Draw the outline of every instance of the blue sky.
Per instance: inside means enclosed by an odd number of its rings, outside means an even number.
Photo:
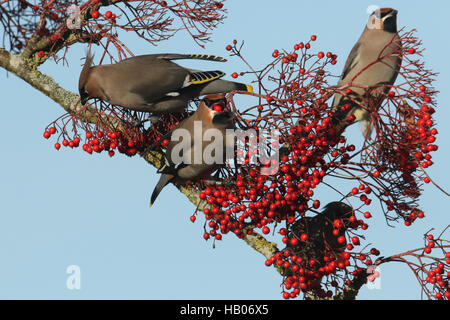
[[[15,76],[1,71],[0,76],[3,104],[0,131],[2,142],[0,167],[0,298],[41,299],[281,299],[280,274],[264,266],[264,257],[230,234],[212,248],[212,242],[203,240],[203,217],[193,224],[188,220],[195,208],[172,185],[163,190],[154,206],[148,209],[149,198],[158,178],[155,169],[138,157],[130,158],[120,155],[111,159],[106,155],[91,156],[81,150],[53,149],[53,143],[41,138],[46,125],[64,113],[62,108]],[[432,155],[435,163],[427,172],[446,189],[450,189],[448,167],[450,127],[445,123],[450,119],[448,86],[450,82],[448,62],[449,43],[444,37],[450,23],[447,17],[450,7],[449,1],[435,1],[432,6],[422,1],[345,1],[343,5],[335,1],[298,1],[294,0],[266,1],[251,0],[241,1],[232,0],[224,2],[229,11],[228,17],[213,34],[213,41],[202,50],[183,32],[156,47],[129,36],[125,38],[129,47],[137,54],[164,52],[207,53],[228,56],[224,47],[234,39],[245,40],[244,55],[257,69],[270,61],[273,49],[289,49],[296,43],[307,40],[313,34],[317,34],[316,48],[335,52],[340,56],[334,70],[339,75],[349,51],[359,36],[367,19],[366,8],[370,5],[394,7],[399,11],[398,25],[416,29],[426,48],[425,59],[427,66],[440,73],[437,83],[439,108],[436,113],[439,150]],[[386,226],[385,219],[374,204],[372,211],[374,216],[366,233],[367,237],[385,256],[421,246],[423,233],[434,227],[439,230],[449,223],[449,199],[434,187],[427,184],[420,202],[427,216],[409,229],[398,223],[394,228]],[[381,266],[381,290],[362,289],[358,297],[362,299],[420,299],[420,290],[413,275],[405,265],[392,263]],[[54,77],[63,87],[76,92],[81,61],[86,47],[77,44],[68,54],[70,66],[57,66],[50,61],[40,68]],[[81,290],[68,290],[66,268],[77,264],[81,270]],[[245,70],[245,66],[237,59],[232,58],[225,64],[216,65],[228,74]],[[211,69],[211,62],[182,62],[187,66]],[[320,197],[323,204],[336,199],[324,189]],[[346,132],[359,140],[359,126],[354,126]]]

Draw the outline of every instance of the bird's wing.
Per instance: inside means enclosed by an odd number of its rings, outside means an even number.
[[[356,59],[358,56],[360,46],[359,42],[357,42],[352,49],[348,57],[344,67],[343,72],[341,76],[341,80],[345,78],[348,74],[350,70],[354,68],[357,63],[357,59]]]
[[[186,85],[189,85],[190,77],[190,71],[169,61],[161,60],[162,61],[154,60],[153,64],[143,67],[148,69],[148,73],[141,70],[127,71],[129,75],[134,74],[133,81],[129,82],[130,86],[129,91],[139,95],[145,99],[149,103],[153,103],[159,101],[166,96],[177,95],[176,93]],[[134,65],[133,68],[139,68],[139,65]]]
[[[198,54],[171,54],[165,53],[167,54],[156,54],[155,56],[159,59],[173,60],[186,59],[206,60],[220,62],[225,62],[228,60],[224,58],[216,55]]]
[[[344,80],[350,71],[351,70],[355,67],[357,63],[357,59],[359,51],[360,46],[359,42],[357,42],[352,49],[346,61],[338,86],[342,85]],[[341,100],[343,96],[339,94],[335,94],[332,105],[335,107],[339,105]]]
[[[190,83],[193,84],[201,84],[209,82],[220,78],[224,76],[226,74],[225,73],[221,71],[216,70],[214,71],[199,71],[191,72],[190,75]]]
[[[146,101],[151,102],[159,101],[164,98],[176,97],[180,95],[184,88],[186,88],[192,85],[198,85],[208,83],[223,77],[225,73],[219,70],[207,71],[195,71],[186,69],[172,63],[172,66],[164,69],[160,68],[154,68],[154,73],[150,73],[143,75],[140,79],[135,81],[132,88],[130,88],[130,92],[137,93],[144,97]],[[157,76],[161,74],[165,76]]]

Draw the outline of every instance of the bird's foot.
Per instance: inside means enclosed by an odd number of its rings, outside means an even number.
[[[160,121],[160,116],[154,115],[151,116],[144,120],[142,120],[135,118],[131,120],[122,120],[129,126],[135,128],[140,127],[144,127],[144,124],[148,122],[150,122],[152,126],[153,125]]]
[[[160,116],[156,115],[151,115],[153,116],[149,116],[149,118],[143,121],[145,122],[150,121],[152,125],[157,124],[155,123],[159,122],[160,118]]]
[[[208,185],[220,185],[225,186],[234,185],[235,183],[234,179],[230,178],[221,178],[212,176],[212,177],[208,179],[204,179],[199,182],[203,185],[201,187],[205,188]]]
[[[147,120],[142,121],[142,120],[134,118],[135,119],[127,120],[122,120],[126,125],[130,127],[135,128],[143,127],[143,125]]]

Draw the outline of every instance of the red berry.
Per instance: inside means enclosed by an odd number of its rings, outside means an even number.
[[[234,72],[234,74],[233,72],[231,76],[233,77],[231,78],[237,78],[238,77],[238,73]]]
[[[54,147],[55,147],[56,150],[59,150],[61,146],[59,143],[55,143]]]
[[[105,13],[105,17],[108,19],[110,19],[112,16],[112,12],[110,11],[108,11]]]
[[[316,35],[312,35],[311,38],[312,41],[316,41],[317,37]]]
[[[49,131],[45,131],[43,135],[44,138],[47,139],[51,136],[50,132]]]
[[[43,58],[45,56],[45,52],[43,51],[39,51],[37,54],[39,58]]]
[[[319,200],[315,200],[313,203],[313,207],[316,209],[318,209],[320,206],[320,201]]]
[[[98,11],[93,11],[91,14],[92,18],[95,19],[99,18],[100,14]]]
[[[165,147],[169,144],[169,140],[168,139],[164,139],[161,143],[161,146]]]
[[[222,112],[223,110],[223,109],[222,105],[218,104],[217,104],[213,106],[213,110],[217,112]]]

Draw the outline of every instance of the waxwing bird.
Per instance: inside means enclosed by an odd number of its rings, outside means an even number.
[[[225,62],[224,58],[213,55],[199,54],[152,54],[132,57],[113,64],[92,66],[93,60],[92,54],[88,53],[79,78],[79,93],[83,106],[90,98],[96,98],[132,110],[160,114],[172,112],[183,112],[189,101],[203,95],[225,93],[237,90],[253,92],[252,86],[221,79],[225,74],[221,71],[200,71],[185,68],[173,62],[173,60],[186,59],[194,59]]]
[[[331,202],[327,204],[322,212],[313,217],[302,217],[291,226],[290,235],[300,240],[303,233],[308,235],[307,241],[300,241],[295,245],[288,244],[295,254],[307,260],[311,258],[318,260],[326,253],[332,253],[337,254],[344,250],[346,244],[338,242],[338,237],[344,235],[345,231],[351,224],[349,219],[353,214],[353,209],[348,205],[342,202]],[[338,220],[343,224],[340,226],[338,235],[334,235],[332,230],[336,229],[335,221]]]
[[[370,138],[373,127],[371,120],[370,111],[377,111],[382,102],[382,98],[390,89],[397,77],[400,69],[402,60],[401,55],[401,42],[397,32],[397,10],[390,8],[381,8],[372,13],[362,34],[352,49],[348,57],[342,74],[338,83],[339,88],[348,84],[353,93],[348,96],[344,96],[336,92],[332,106],[335,112],[334,116],[337,121],[345,120],[351,115],[355,115],[355,122],[361,121],[361,130],[365,138]],[[371,86],[376,86],[371,88],[370,95],[377,98],[375,106],[369,106],[360,99],[368,93],[366,89]],[[344,108],[347,103],[350,108]],[[360,100],[360,104],[354,102]]]
[[[219,96],[207,96],[200,103],[196,111],[189,117],[185,119],[175,128],[171,131],[171,135],[161,167],[158,171],[161,176],[151,196],[150,206],[152,205],[163,188],[170,182],[183,182],[190,181],[195,182],[211,178],[211,174],[218,169],[225,165],[227,150],[233,150],[234,146],[234,138],[230,134],[234,130],[226,131],[234,128],[233,114],[226,110],[226,100],[223,94]],[[206,150],[212,150],[211,154],[214,159],[208,159]],[[213,132],[214,138],[207,138],[208,134]],[[182,141],[175,140],[175,134],[178,138],[182,138]],[[200,158],[198,156],[200,150]]]

